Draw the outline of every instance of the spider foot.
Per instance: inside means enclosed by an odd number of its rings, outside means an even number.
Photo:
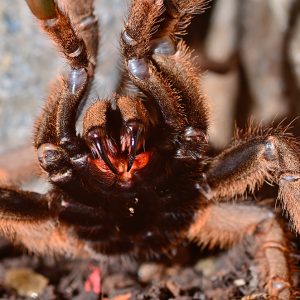
[[[59,166],[63,166],[68,160],[68,159],[67,155],[63,149],[53,144],[48,143],[44,143],[46,144],[43,144],[38,148],[37,153],[38,159],[41,166],[45,171],[50,172],[54,170]]]
[[[290,299],[291,291],[291,284],[284,278],[282,278],[278,276],[277,276],[270,279],[267,285],[267,288],[269,296],[272,299]]]
[[[266,290],[268,294],[271,299],[290,299],[292,292],[292,286],[287,264],[286,263],[286,257],[289,253],[289,249],[285,243],[281,241],[271,240],[271,237],[269,237],[270,240],[263,243],[261,249],[264,253],[265,258],[268,262],[269,266],[268,274],[269,278],[266,285]],[[275,226],[270,223],[271,226],[267,226],[267,231],[272,232],[272,226]],[[269,235],[267,232],[265,234]]]
[[[68,182],[72,177],[73,174],[71,161],[67,152],[63,148],[50,143],[45,143],[40,146],[37,150],[37,154],[40,165],[49,175],[49,179],[51,182],[58,183]]]

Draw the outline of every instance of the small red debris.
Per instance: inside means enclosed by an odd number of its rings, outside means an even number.
[[[93,265],[90,265],[89,267],[91,271],[91,272],[88,278],[85,282],[84,284],[85,290],[88,293],[92,292],[97,295],[100,295],[101,291],[101,273],[100,268]]]

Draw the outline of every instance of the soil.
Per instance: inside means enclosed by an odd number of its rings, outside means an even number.
[[[3,240],[0,246],[0,254],[1,258],[0,267],[0,299],[35,299],[48,300],[52,299],[95,300],[101,299],[126,300],[134,299],[141,300],[215,300],[254,299],[258,300],[267,299],[265,294],[260,290],[257,268],[248,252],[237,246],[228,252],[214,251],[213,253],[200,249],[194,245],[185,247],[179,251],[175,259],[165,259],[161,261],[141,263],[130,261],[113,260],[108,263],[98,264],[94,262],[87,262],[62,259],[46,258],[41,258],[29,255],[13,247]],[[87,291],[87,279],[94,270],[101,271],[101,294]],[[17,284],[17,289],[13,288],[24,268],[27,274],[22,278],[24,285]],[[44,284],[43,288],[39,289],[38,281],[43,279]],[[37,274],[41,275],[39,279],[35,278]],[[242,298],[247,295],[252,297]]]

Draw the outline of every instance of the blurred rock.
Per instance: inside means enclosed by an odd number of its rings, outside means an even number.
[[[62,62],[48,40],[39,30],[36,21],[32,17],[25,1],[12,0],[10,1],[1,1],[0,6],[0,34],[1,38],[0,49],[0,58],[1,56],[0,68],[0,153],[19,146],[25,142],[29,143],[31,139],[33,121],[45,98],[47,82],[55,75]]]
[[[253,110],[253,114],[259,122],[263,120],[266,124],[276,117],[283,118],[288,112],[288,102],[284,93],[283,72],[283,59],[282,52],[285,35],[288,29],[289,14],[291,6],[294,0],[287,0],[283,1],[273,0],[268,1],[252,0],[242,2],[241,9],[240,22],[242,27],[241,30],[240,52],[243,66],[244,66],[251,94],[255,100]]]
[[[40,297],[43,293],[48,283],[48,279],[40,274],[37,273],[30,269],[26,268],[14,268],[16,269],[11,269],[6,272],[4,280],[5,285],[11,288],[15,289],[20,296],[32,298],[36,298]]]
[[[206,39],[205,52],[206,57],[216,62],[221,63],[226,63],[237,50],[238,25],[238,4],[239,0],[220,0],[215,4],[211,19],[211,23],[209,28],[208,35]],[[220,52],[220,45],[222,50]]]
[[[48,82],[57,75],[64,65],[63,61],[45,34],[40,32],[37,22],[32,16],[24,0],[0,1],[0,34],[1,38],[0,49],[0,139],[0,154],[12,149],[31,142],[32,136],[32,128],[35,118],[38,114],[47,96],[47,90]],[[96,2],[96,13],[99,17],[101,25],[101,49],[98,70],[100,70],[96,77],[97,80],[94,85],[94,94],[98,96],[107,96],[113,91],[118,80],[119,66],[118,41],[126,4],[121,0],[103,0]]]
[[[209,71],[203,77],[203,87],[208,96],[210,101],[212,114],[211,115],[211,123],[209,129],[209,139],[212,144],[215,148],[222,148],[230,142],[232,135],[234,123],[233,121],[234,117],[236,100],[238,91],[238,82],[239,78],[237,70],[232,70],[232,71],[224,75],[217,74]]]
[[[292,67],[293,65],[293,69],[297,82],[299,90],[300,88],[300,18],[299,16],[295,21],[295,25],[294,27],[291,35],[291,39],[289,47],[289,54]],[[300,10],[299,8],[298,16],[300,15]]]
[[[276,0],[265,1],[255,0],[240,1],[236,0],[215,0],[204,48],[200,53],[200,58],[205,57],[203,67],[209,70],[205,75],[203,82],[204,90],[208,95],[212,108],[212,121],[209,132],[210,140],[214,147],[220,148],[225,146],[230,139],[235,118],[240,126],[245,126],[247,120],[251,115],[258,123],[269,124],[275,119],[280,120],[286,117],[291,119],[299,115],[300,103],[300,38],[300,8],[299,1],[293,0],[280,1]],[[296,122],[294,132],[299,132],[300,122]]]
[[[239,81],[238,72],[236,66],[232,66],[229,72],[225,74],[217,74],[213,72],[207,72],[203,78],[203,89],[207,94],[211,104],[212,114],[212,121],[209,130],[209,134],[210,140],[214,147],[221,148],[228,144],[231,139],[233,128],[233,122]],[[219,64],[227,65],[237,53],[238,21],[238,0],[219,0],[216,4],[212,13],[211,22],[205,46],[205,55],[209,60]]]

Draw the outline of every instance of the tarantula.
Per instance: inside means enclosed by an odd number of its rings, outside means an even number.
[[[39,21],[42,28],[54,42],[67,61],[68,70],[53,83],[43,111],[36,123],[34,143],[40,165],[53,185],[46,195],[4,187],[0,188],[1,233],[12,241],[20,243],[36,253],[56,253],[76,257],[89,257],[100,259],[115,255],[125,255],[142,258],[168,253],[183,240],[194,240],[202,244],[228,246],[238,242],[247,237],[252,240],[257,256],[257,263],[261,269],[261,285],[272,298],[291,299],[293,291],[290,270],[287,259],[288,242],[282,229],[273,212],[266,208],[243,203],[228,203],[230,199],[252,192],[266,181],[277,183],[279,187],[279,198],[288,213],[296,231],[300,233],[300,210],[297,204],[300,193],[300,147],[298,142],[280,126],[273,129],[251,128],[246,132],[238,131],[232,144],[216,157],[208,159],[207,131],[209,124],[209,111],[207,101],[200,86],[199,72],[189,49],[180,38],[194,15],[202,10],[205,0],[133,0],[120,41],[124,64],[124,80],[116,94],[108,99],[97,99],[84,113],[82,134],[75,129],[79,110],[89,93],[93,79],[98,49],[98,22],[93,13],[93,0],[73,0],[74,14],[72,21],[54,0],[26,0],[33,14]]]

